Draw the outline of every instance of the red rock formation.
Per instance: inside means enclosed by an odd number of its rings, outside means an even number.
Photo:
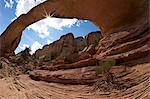
[[[71,61],[72,60],[71,56],[75,58],[74,56],[79,56],[79,57],[77,60],[79,61],[81,55],[82,56],[86,55],[85,54],[84,52],[86,52],[92,55],[95,54],[95,47],[97,43],[98,45],[98,41],[103,37],[101,37],[101,33],[99,32],[91,32],[93,33],[89,33],[86,37],[87,38],[80,37],[74,38],[73,34],[69,33],[61,37],[60,38],[60,39],[48,45],[46,45],[41,49],[37,50],[34,55],[37,58],[43,57],[45,58],[49,58],[49,60],[51,60],[57,58],[55,61],[52,62],[55,64],[57,64],[60,63],[56,61],[61,60],[67,57],[70,57]],[[79,55],[78,52],[83,53],[83,55],[81,54]],[[87,46],[87,43],[92,45]],[[76,55],[73,53],[77,53]],[[70,55],[73,54],[75,55]]]
[[[81,37],[78,37],[74,39],[74,47],[75,47],[74,51],[77,52],[81,51],[87,46],[87,42],[86,42],[85,38]]]
[[[68,34],[61,36],[60,39],[50,44],[45,46],[41,49],[36,51],[34,55],[37,59],[38,58],[42,56],[45,56],[47,58],[53,59],[59,56],[60,57],[64,57],[68,55],[69,55],[74,52],[74,37],[72,33],[68,33]]]
[[[84,52],[82,53],[75,53],[70,55],[66,57],[64,61],[66,62],[64,63],[73,63],[83,60],[90,58],[92,58],[92,55],[88,54],[90,53]]]
[[[97,52],[96,51],[95,49],[98,44],[98,42],[102,39],[102,35],[100,31],[96,31],[98,32],[92,32],[90,33],[85,37],[87,45],[80,53],[84,52],[88,52],[89,54],[93,55]]]
[[[145,57],[148,55],[149,55],[150,51],[149,45],[150,35],[149,36],[150,31],[149,27],[148,18],[150,16],[146,15],[142,15],[144,16],[136,22],[127,27],[125,27],[119,28],[120,32],[117,32],[103,38],[99,43],[99,47],[97,49],[97,55],[96,55],[98,60],[100,60],[106,58],[113,58],[117,60],[119,62],[125,62],[133,60],[140,58]]]
[[[61,61],[59,65],[49,66],[45,65],[30,72],[30,76],[32,79],[45,81],[48,82],[62,83],[61,85],[55,84],[55,86],[52,86],[53,83],[37,82],[31,80],[25,76],[25,77],[18,78],[13,80],[10,78],[0,80],[0,96],[8,98],[15,98],[20,96],[30,98],[28,97],[41,98],[57,98],[61,96],[66,99],[67,98],[89,98],[93,99],[108,98],[112,99],[121,98],[125,99],[128,98],[139,98],[143,99],[145,98],[149,99],[149,91],[150,87],[149,83],[150,71],[148,68],[150,68],[149,58],[150,54],[150,46],[149,48],[150,42],[150,37],[149,33],[150,33],[149,25],[148,21],[149,15],[144,15],[141,12],[144,7],[143,7],[142,3],[144,0],[138,2],[134,0],[127,0],[123,1],[119,0],[115,1],[111,0],[104,1],[100,0],[93,1],[89,0],[83,1],[85,0],[78,1],[74,0],[73,6],[71,3],[73,0],[68,1],[66,0],[65,5],[67,10],[60,7],[56,12],[61,10],[60,14],[68,16],[74,15],[75,13],[79,13],[85,17],[90,16],[87,18],[97,21],[98,25],[102,24],[102,30],[104,31],[111,30],[105,34],[111,34],[106,36],[101,40],[100,40],[99,44],[96,50],[96,54],[89,58],[89,55],[81,53],[71,57],[71,58],[75,57],[79,57],[79,59],[71,60],[75,63],[66,64]],[[98,84],[102,84],[98,82],[96,84],[95,82],[98,78],[100,82],[104,80],[101,76],[96,76],[95,71],[95,67],[97,60],[100,61],[104,59],[107,60],[108,58],[112,58],[116,60],[118,64],[127,63],[129,64],[118,66],[113,66],[110,71],[114,74],[117,80],[116,81],[118,84],[123,85],[123,88],[112,90],[115,88],[112,88],[111,92],[107,90],[107,94],[98,92],[98,93],[92,90],[93,93],[91,93],[91,86],[86,85],[94,82],[97,88]],[[87,3],[91,5],[91,10],[88,4],[89,13],[81,13],[77,10],[71,11],[72,9],[68,9],[70,5],[72,8],[75,3],[76,7],[73,9],[79,9],[77,8],[83,7],[83,11],[82,9],[81,12],[87,10]],[[132,67],[127,67],[130,63],[139,61],[143,61],[144,58],[147,58],[148,61],[144,62],[144,64],[137,63],[141,65],[135,65]],[[122,25],[133,22],[131,20],[135,21],[135,16],[139,17],[138,14],[143,15],[143,17],[137,20],[135,23],[124,26]],[[36,9],[40,11],[40,6],[38,6],[34,9],[31,10],[34,12],[30,12],[29,15],[33,15],[35,18],[34,14],[38,13]],[[48,10],[52,1],[55,5],[55,1],[50,0],[42,4],[47,5],[46,10]],[[9,44],[14,38],[11,38],[10,42],[7,42],[6,46],[2,45],[2,49],[5,48],[5,49],[12,48]],[[62,47],[70,46],[70,45],[74,44],[73,41],[69,42],[67,41],[62,44]],[[68,49],[64,48],[61,51],[59,48],[60,55],[62,58]],[[76,85],[77,84],[86,84],[84,87],[77,90],[74,90],[80,85]],[[64,86],[63,84],[75,84],[73,87]],[[108,88],[105,80],[103,86],[103,87]],[[92,13],[93,9],[97,9],[93,11],[104,12],[102,13],[97,13],[93,12]],[[45,46],[45,52],[50,46]],[[36,20],[41,18],[38,14]],[[76,5],[76,2],[81,3],[78,5]],[[104,6],[98,6],[99,3]],[[16,42],[19,39],[17,39],[13,42]],[[114,28],[121,26],[121,28]],[[45,94],[45,87],[47,92]],[[82,90],[86,88],[89,90]],[[69,54],[71,51],[73,50],[69,50]],[[64,0],[62,0],[63,2],[60,3],[64,3]],[[17,43],[12,43],[12,45],[15,44]],[[45,53],[44,51],[41,55]],[[147,0],[144,1],[147,2]],[[32,21],[33,23],[33,17]]]
[[[98,44],[99,40],[102,39],[102,35],[100,31],[96,31],[98,32],[92,32],[88,34],[85,38],[86,38],[87,45],[90,46],[92,44],[96,44],[94,45]]]
[[[97,78],[95,74],[95,67],[84,67],[82,68],[71,69],[65,70],[52,71],[44,70],[34,70],[34,71],[30,73],[30,77],[33,79],[38,80],[42,80],[48,82],[62,83],[65,84],[90,84],[96,82],[96,78]]]
[[[53,66],[45,66],[45,65],[39,68],[40,69],[45,70],[54,71],[62,69],[70,69],[79,68],[83,67],[96,65],[96,59],[90,58],[88,59],[83,60],[70,64],[61,64]]]
[[[41,67],[39,71],[37,70],[36,70],[31,73],[31,77],[34,79],[47,81],[50,82],[55,82],[64,83],[66,84],[68,80],[70,82],[68,83],[74,84],[73,81],[76,84],[81,83],[79,84],[90,83],[96,80],[92,79],[88,80],[83,80],[81,76],[80,79],[72,78],[68,78],[71,76],[67,76],[74,74],[75,67],[76,68],[81,68],[89,66],[95,66],[97,62],[98,61],[100,61],[104,59],[106,60],[111,58],[115,60],[116,60],[117,64],[130,63],[134,61],[134,64],[148,63],[150,62],[148,58],[149,58],[150,52],[149,42],[150,38],[150,31],[147,19],[148,17],[147,15],[143,15],[143,17],[136,22],[130,25],[130,26],[119,28],[120,31],[115,33],[111,33],[111,35],[106,36],[102,39],[99,42],[99,44],[97,48],[97,54],[92,57],[95,57],[97,60],[90,58],[85,60],[81,60],[77,62],[69,64],[63,64],[52,66],[45,66]],[[41,71],[43,70],[47,70],[48,71],[44,74],[45,71]],[[58,73],[60,71],[64,71],[65,72]],[[68,75],[65,73],[71,71],[71,73],[67,73]],[[147,58],[147,61],[144,60],[144,58]],[[130,65],[132,64],[126,64],[126,66]],[[140,58],[140,61],[136,61],[134,60],[139,60]],[[55,74],[57,75],[53,75],[53,73]],[[84,72],[83,75],[85,75]],[[79,82],[76,81],[80,80],[79,81]]]
[[[119,72],[116,72],[115,75],[117,75],[118,80],[120,81],[120,79],[124,79],[124,83],[121,84],[125,84],[130,87],[121,91],[111,90],[111,92],[107,92],[97,91],[91,90],[93,86],[81,85],[68,85],[70,84],[65,85],[56,83],[49,83],[41,81],[36,81],[29,78],[28,75],[20,75],[19,77],[13,78],[11,77],[3,79],[0,79],[0,96],[3,98],[10,99],[14,98],[17,99],[20,97],[23,99],[33,98],[37,99],[42,98],[49,99],[60,99],[58,98],[65,99],[71,99],[69,98],[75,99],[79,98],[96,99],[135,99],[137,98],[142,99],[149,99],[150,95],[150,91],[149,90],[150,86],[149,81],[149,77],[150,73],[148,68],[150,68],[150,64],[144,64],[140,65],[137,65],[133,67],[128,71],[130,72],[122,72],[121,67],[114,67],[114,71],[119,70],[120,70],[120,74]],[[57,73],[61,74],[64,72],[65,77],[66,75],[66,79],[68,78],[75,77],[77,78],[75,79],[81,79],[76,77],[79,77],[81,77],[81,78],[91,76],[91,77],[93,76],[89,74],[92,69],[92,67],[85,67],[89,69],[85,69],[85,68],[76,69],[77,71],[75,72],[70,70],[59,73],[59,72]],[[48,80],[51,75],[47,75],[45,80]],[[46,75],[47,71],[42,74],[42,75]],[[82,74],[82,73],[86,74],[82,77]],[[37,79],[39,77],[41,75],[37,75]],[[40,73],[41,72],[37,73],[40,74]]]

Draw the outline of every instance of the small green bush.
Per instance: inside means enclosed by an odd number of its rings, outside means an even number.
[[[116,60],[114,59],[106,59],[108,60],[99,61],[98,64],[97,69],[96,67],[96,72],[97,76],[99,74],[105,74],[106,73],[110,71],[108,70],[112,69],[110,68],[116,64]]]

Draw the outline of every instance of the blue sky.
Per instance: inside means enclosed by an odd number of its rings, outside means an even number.
[[[47,13],[45,11],[45,15],[47,18],[46,18],[26,28],[23,32],[22,38],[20,43],[18,47],[15,52],[17,53],[24,49],[26,46],[31,48],[31,53],[34,53],[36,49],[42,48],[43,45],[48,44],[60,38],[60,36],[70,32],[74,34],[75,37],[82,36],[84,36],[93,31],[97,31],[100,29],[91,22],[86,20],[80,20],[80,21],[76,19],[69,20],[52,18],[48,17],[47,16]],[[37,5],[42,2],[44,1],[42,0],[4,0],[0,1],[0,34],[2,33],[13,20],[23,13],[27,13],[31,8]]]

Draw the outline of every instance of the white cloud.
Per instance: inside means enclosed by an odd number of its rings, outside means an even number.
[[[21,15],[21,14],[25,14],[26,13],[34,7],[39,4],[45,1],[46,0],[16,0],[17,5],[16,6],[16,13],[15,13],[17,17]]]
[[[31,46],[31,52],[29,53],[33,54],[37,49],[41,49],[43,46],[37,41],[35,41]]]
[[[53,42],[54,41],[48,40],[47,39],[47,44],[49,44]]]
[[[32,54],[38,49],[40,49],[44,46],[37,41],[35,41],[32,45],[31,43],[31,47],[27,44],[23,44],[21,47],[19,44],[19,48],[22,50],[25,50],[25,48],[30,48],[31,50],[30,54],[31,53]],[[47,39],[47,44],[49,42],[50,43],[52,41],[48,40]]]
[[[19,44],[19,47],[21,50],[25,50],[25,48],[29,48],[29,45],[27,44],[23,44],[21,47]]]
[[[4,0],[5,4],[5,8],[12,8],[14,3],[14,1],[12,0]]]
[[[37,41],[35,41],[31,46],[31,52],[29,53],[33,54],[37,49],[40,49],[44,46],[42,45]],[[29,48],[30,46],[28,44],[24,44],[21,46],[18,47],[22,50],[25,50],[25,48]]]
[[[76,19],[61,19],[48,17],[44,19],[29,26],[28,29],[32,29],[34,31],[38,33],[41,38],[45,38],[45,37],[49,36],[50,32],[49,34],[49,28],[53,28],[59,30],[63,30],[64,27],[70,28],[73,25],[77,23],[75,22],[80,22]],[[47,0],[16,0],[17,5],[16,6],[16,10],[15,14],[17,18],[18,17],[22,14],[25,14],[35,6]],[[47,13],[45,13],[45,16],[47,16]],[[77,26],[79,25],[78,23]]]
[[[79,21],[76,19],[65,19],[51,18],[48,17],[44,19],[39,21],[39,22],[33,24],[28,27],[28,29],[31,29],[37,32],[38,32],[40,37],[43,38],[47,37],[49,34],[49,28],[53,28],[59,30],[63,30],[64,27],[70,28],[72,25],[77,24],[75,23]]]

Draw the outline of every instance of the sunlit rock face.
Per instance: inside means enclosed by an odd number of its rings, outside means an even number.
[[[98,32],[93,32],[88,34],[85,38],[81,37],[74,38],[73,34],[71,33],[69,33],[60,37],[60,39],[48,45],[46,45],[41,49],[37,50],[34,55],[36,58],[45,57],[50,59],[50,60],[58,58],[63,58],[68,56],[74,53],[83,52],[88,52],[90,55],[91,53],[87,51],[89,47],[89,45],[88,44],[97,46],[95,45],[95,41],[98,45],[98,41],[102,38],[101,33],[101,32],[96,31]],[[83,50],[86,48],[87,46],[87,50]],[[95,47],[94,48],[95,50]]]
[[[72,33],[68,33],[68,34],[61,36],[60,39],[50,44],[45,46],[41,49],[36,51],[34,55],[35,55],[36,58],[43,57],[41,56],[46,57],[50,57],[48,58],[53,59],[59,56],[62,57],[67,55],[73,53],[74,49],[74,37]]]

